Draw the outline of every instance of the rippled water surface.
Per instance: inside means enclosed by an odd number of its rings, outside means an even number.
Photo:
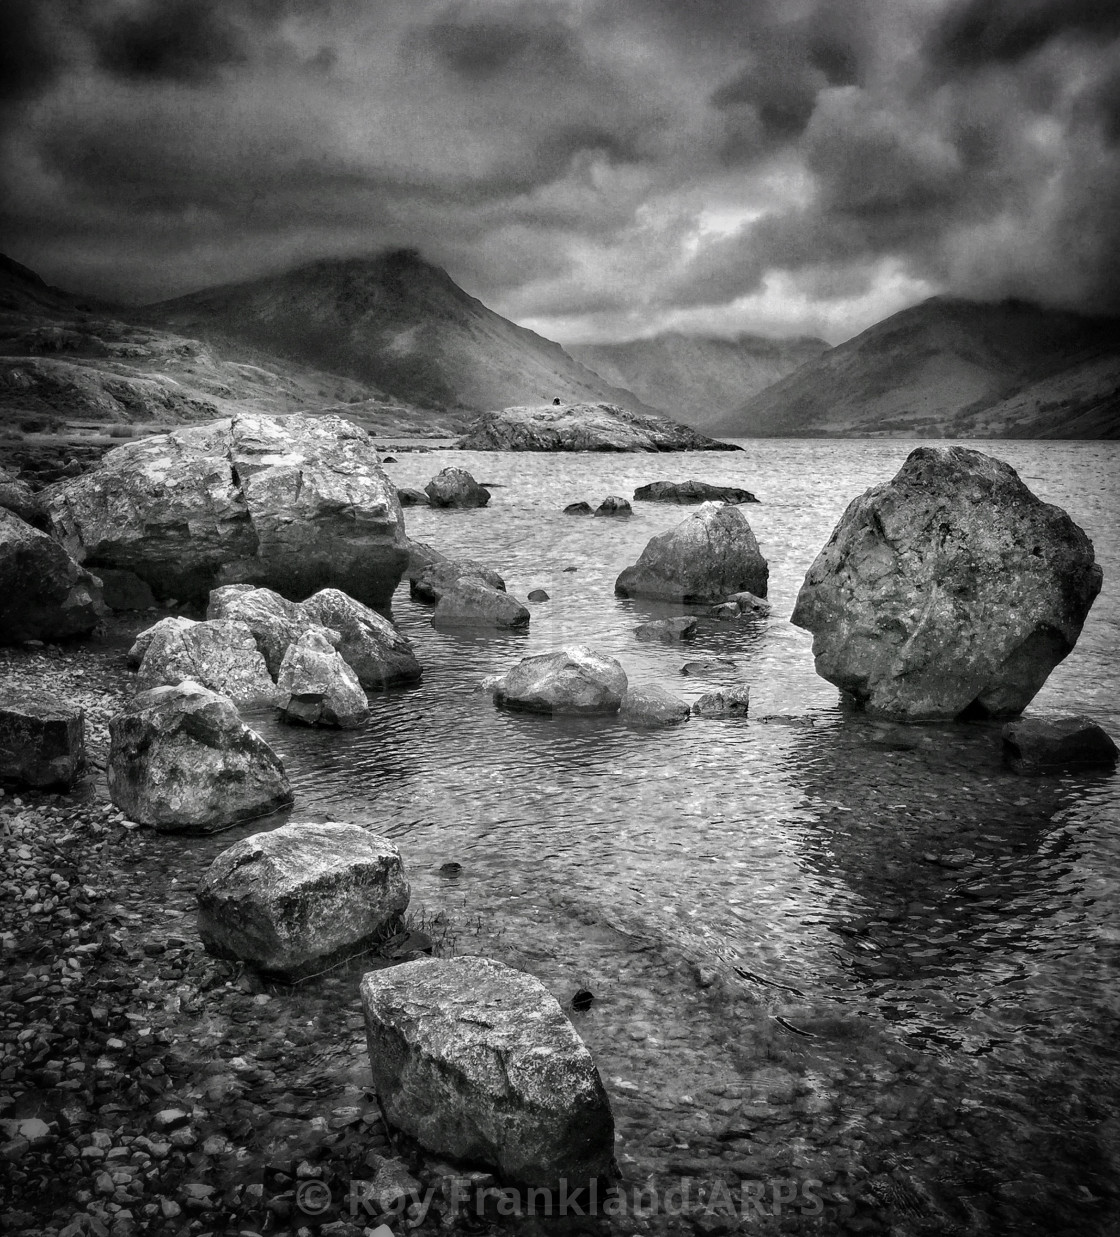
[[[620,1162],[629,1175],[819,1179],[831,1204],[870,1188],[901,1231],[1096,1232],[1116,1218],[1120,1164],[1120,916],[1120,778],[1108,774],[1022,778],[1001,767],[997,724],[897,725],[841,712],[835,689],[814,674],[810,637],[787,622],[803,575],[851,498],[893,475],[914,443],[763,440],[738,453],[638,456],[439,452],[401,455],[387,468],[397,484],[421,487],[441,466],[459,464],[493,487],[490,506],[478,511],[407,510],[408,533],[450,555],[481,559],[501,571],[513,595],[546,589],[526,634],[461,635],[432,629],[431,610],[398,591],[393,612],[425,667],[421,686],[374,698],[372,724],[360,733],[312,733],[254,720],[285,758],[297,790],[297,816],[360,820],[399,843],[413,883],[413,906],[454,951],[493,954],[538,974],[561,999],[587,986],[598,999],[577,1021],[609,1084],[621,1131]],[[564,517],[566,503],[623,495],[652,480],[693,478],[747,486],[761,501],[744,508],[770,566],[771,617],[722,622],[702,617],[697,638],[685,648],[639,643],[636,623],[672,611],[614,597],[613,580],[653,535],[684,519],[688,508],[637,502],[630,520]],[[1118,443],[996,443],[983,448],[1013,464],[1036,495],[1065,507],[1093,538],[1106,581],[1076,649],[1031,704],[1031,714],[1088,713],[1120,735]],[[583,641],[620,659],[632,681],[656,683],[690,700],[726,681],[751,685],[751,716],[642,733],[608,719],[561,721],[497,711],[477,684],[522,656]],[[684,677],[682,663],[706,655],[733,659],[722,678]],[[438,873],[449,860],[463,865],[454,880]]]

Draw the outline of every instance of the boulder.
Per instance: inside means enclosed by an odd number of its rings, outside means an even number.
[[[623,700],[619,715],[621,720],[634,727],[651,728],[676,724],[688,720],[691,711],[688,703],[656,685],[630,686]]]
[[[402,508],[430,505],[429,497],[425,492],[411,487],[397,487],[397,495]]]
[[[426,602],[437,603],[448,588],[461,579],[472,579],[504,593],[506,587],[503,578],[494,570],[475,560],[442,558],[423,565],[414,573],[410,572],[410,594],[414,599]]]
[[[281,762],[266,742],[242,722],[232,701],[189,680],[176,686],[161,686],[136,696],[123,712],[110,720],[110,749],[107,772],[110,800],[130,819],[168,831],[190,830],[209,833],[279,810],[292,802],[293,794]]]
[[[440,508],[476,508],[486,506],[490,498],[490,492],[478,484],[468,471],[454,466],[442,470],[427,483],[425,490],[430,506]]]
[[[532,589],[527,596],[527,600],[531,602],[538,603],[544,602],[550,600],[550,596],[545,589]]]
[[[232,582],[270,586],[287,597],[301,599],[325,586],[334,586],[375,607],[386,609],[408,559],[400,504],[365,430],[339,417],[242,415],[132,442],[108,452],[93,470],[42,491],[54,534],[75,558],[90,568],[103,567],[129,569],[146,581],[157,597],[204,601],[211,589]]]
[[[611,517],[615,516],[626,517],[633,515],[632,507],[626,499],[619,496],[612,495],[605,498],[598,508],[594,512],[595,517]]]
[[[749,708],[749,686],[742,685],[705,694],[693,703],[692,712],[698,716],[709,717],[747,717]]]
[[[199,622],[182,621],[157,624],[158,630],[147,643],[136,677],[136,691],[142,692],[164,685],[174,685],[188,680],[229,697],[237,703],[274,703],[277,698],[277,690],[251,631],[245,623],[224,619]]]
[[[141,665],[151,644],[166,633],[174,631],[184,631],[194,626],[196,621],[180,616],[169,616],[138,633],[126,655],[127,664],[135,670]]]
[[[1055,719],[1023,718],[1004,726],[1002,730],[1003,753],[1005,762],[1018,772],[1027,773],[1094,767],[1111,768],[1117,764],[1118,748],[1104,729],[1087,717],[1076,716]]]
[[[47,641],[89,634],[106,613],[100,582],[76,563],[61,545],[8,510],[0,508],[0,644],[13,644],[34,639]]]
[[[672,529],[651,538],[634,566],[626,568],[616,579],[615,592],[622,596],[651,598],[696,603],[718,602],[743,589],[763,595],[767,590],[768,567],[746,518],[737,506],[705,502],[692,514]]]
[[[852,502],[806,576],[790,621],[812,632],[817,673],[839,687],[853,702],[879,715],[915,718],[1006,716],[1019,713],[1039,690],[1052,668],[1072,650],[1103,579],[1089,539],[1064,511],[1036,498],[1009,465],[972,449],[917,447],[891,482],[873,488]]]
[[[421,542],[410,539],[406,539],[409,556],[407,571],[410,578],[416,575],[431,563],[436,562],[447,561],[447,556],[426,543]]]
[[[635,634],[640,641],[650,642],[672,643],[690,639],[695,635],[697,627],[697,619],[689,617],[677,617],[652,621],[639,625],[635,630]]]
[[[96,575],[101,584],[104,603],[111,611],[142,611],[155,608],[156,600],[149,586],[132,571],[102,567],[97,569]]]
[[[735,445],[719,442],[665,417],[638,414],[615,405],[603,403],[578,403],[567,405],[518,406],[484,413],[473,421],[455,446],[469,450],[644,452],[688,450],[740,450]]]
[[[627,676],[617,659],[599,653],[584,645],[573,645],[556,652],[526,658],[505,673],[493,688],[495,705],[506,708],[555,715],[570,714],[596,715],[617,713],[627,690]]]
[[[364,975],[361,989],[373,1083],[388,1121],[435,1154],[493,1168],[506,1181],[545,1187],[577,1187],[613,1175],[614,1123],[607,1094],[589,1052],[555,999],[536,978],[482,956],[419,960]]]
[[[442,593],[431,620],[434,625],[461,626],[488,626],[514,629],[526,627],[530,621],[530,611],[515,598],[476,579],[461,577]]]
[[[710,501],[718,501],[736,504],[758,502],[757,498],[750,492],[738,487],[719,485],[693,480],[687,480],[682,482],[658,481],[636,488],[633,498],[638,501],[655,501],[688,504]]]
[[[564,508],[563,513],[567,515],[591,515],[593,510],[588,502],[580,501],[569,504]]]
[[[0,779],[15,781],[37,788],[58,788],[69,790],[85,765],[84,717],[81,709],[59,698],[40,692],[30,699],[26,692],[12,687],[0,687]]]
[[[410,641],[386,618],[338,589],[328,588],[316,593],[301,604],[299,608],[307,621],[339,632],[338,654],[354,672],[365,690],[380,690],[421,680],[422,670]]]
[[[278,706],[285,720],[311,725],[358,728],[369,720],[369,704],[357,676],[335,649],[330,637],[339,638],[338,632],[312,627],[287,649],[278,676]]]
[[[354,823],[293,823],[240,840],[217,856],[198,885],[198,932],[207,951],[220,957],[245,962],[271,976],[289,981],[313,974],[370,946],[407,908],[410,892],[396,845]]]
[[[211,591],[206,612],[207,620],[230,620],[245,624],[249,629],[272,677],[276,677],[288,648],[308,628],[310,620],[305,616],[299,603],[290,601],[271,589],[241,584],[220,587]]]
[[[49,526],[46,510],[40,498],[27,481],[21,479],[7,469],[0,467],[0,508],[9,511],[27,523],[43,531]]]

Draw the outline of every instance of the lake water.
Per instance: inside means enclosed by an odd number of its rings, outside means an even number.
[[[515,596],[545,588],[526,634],[459,635],[431,628],[431,610],[398,591],[393,614],[425,667],[422,685],[374,698],[372,724],[360,733],[312,733],[252,719],[284,757],[298,795],[294,818],[356,819],[399,844],[413,885],[413,909],[447,952],[490,954],[537,974],[563,1002],[582,987],[596,994],[591,1010],[571,1016],[596,1057],[615,1106],[625,1182],[712,1190],[727,1185],[750,1230],[1040,1234],[1105,1232],[1120,1214],[1120,776],[1091,774],[1024,779],[1001,767],[998,724],[898,725],[842,712],[836,690],[814,673],[810,636],[787,622],[803,576],[850,499],[897,472],[913,442],[745,441],[745,452],[652,456],[437,452],[401,455],[386,469],[399,485],[420,486],[450,463],[495,486],[484,510],[405,512],[409,536],[498,568]],[[685,518],[689,508],[637,502],[630,520],[564,517],[567,503],[623,495],[652,480],[693,478],[748,487],[761,501],[743,508],[769,562],[772,617],[701,621],[697,638],[684,648],[638,642],[634,626],[671,609],[615,598],[612,582],[652,536]],[[1120,493],[1120,444],[1004,442],[974,445],[1012,463],[1036,495],[1063,506],[1093,539],[1106,579],[1077,647],[1030,706],[1031,714],[1087,713],[1120,736]],[[751,685],[750,719],[704,720],[646,733],[607,719],[557,720],[498,711],[477,683],[521,659],[577,641],[618,657],[631,680],[660,684],[690,701],[724,681]],[[688,658],[731,657],[723,677],[692,678],[679,673]],[[452,880],[438,870],[451,860],[463,866]]]

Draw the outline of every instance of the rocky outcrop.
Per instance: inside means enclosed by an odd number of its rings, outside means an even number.
[[[625,498],[615,495],[611,495],[606,497],[600,505],[594,512],[595,517],[627,517],[633,514],[631,505]]]
[[[591,1055],[552,995],[535,978],[483,957],[420,960],[366,974],[361,989],[373,1082],[388,1121],[437,1154],[493,1168],[507,1181],[555,1188],[562,1180],[572,1189],[613,1174],[614,1125],[609,1100]]]
[[[733,445],[716,441],[690,428],[665,418],[643,415],[607,403],[579,403],[566,405],[519,406],[485,413],[476,419],[456,444],[457,448],[473,450],[540,451],[652,452],[690,450],[740,450]]]
[[[500,591],[476,579],[462,576],[444,590],[432,616],[432,624],[439,626],[481,626],[512,629],[528,627],[530,620],[530,613],[526,606],[504,591]]]
[[[622,721],[634,727],[651,728],[677,724],[689,720],[690,708],[688,703],[656,685],[630,686],[623,700],[619,716]]]
[[[57,788],[69,790],[85,765],[84,720],[82,710],[58,698],[42,695],[30,699],[21,689],[0,687],[0,779],[16,781],[37,788]]]
[[[289,981],[314,973],[367,947],[406,910],[411,895],[398,850],[391,842],[352,823],[290,823],[270,832],[255,834],[238,842],[217,856],[203,877],[197,893],[199,935],[206,949],[219,957],[246,962],[266,974]]]
[[[1039,690],[1052,668],[1072,650],[1103,579],[1089,539],[1064,511],[1035,497],[1009,465],[973,450],[957,447],[921,447],[912,452],[895,478],[853,500],[807,574],[790,621],[812,632],[817,672],[871,712],[902,717],[1008,716],[1020,712]]]
[[[159,686],[191,681],[242,704],[276,702],[277,690],[252,633],[245,623],[222,619],[198,622],[162,620],[147,640],[136,678],[136,691],[143,692]]]
[[[414,599],[437,604],[445,591],[461,579],[471,579],[502,592],[506,590],[504,579],[497,572],[477,560],[444,558],[423,564],[415,573],[410,572],[410,594]]]
[[[0,508],[0,644],[12,644],[32,639],[53,640],[89,634],[105,614],[100,582],[75,562],[61,545],[8,510]]]
[[[584,645],[573,645],[556,652],[525,658],[492,685],[495,705],[511,709],[554,715],[593,715],[618,713],[627,689],[627,677],[621,665],[616,659],[599,653]]]
[[[1003,726],[1002,734],[1004,761],[1019,773],[1031,773],[1086,768],[1110,768],[1115,766],[1120,756],[1117,746],[1104,729],[1087,717],[1078,716],[1054,719],[1024,718]]]
[[[357,676],[335,649],[331,637],[338,639],[338,633],[324,628],[310,628],[288,648],[280,668],[277,683],[277,704],[285,720],[312,726],[333,726],[350,729],[364,725],[370,716],[368,702]]]
[[[430,506],[438,508],[477,508],[486,506],[491,496],[489,491],[477,483],[469,471],[456,467],[449,467],[442,470],[426,484],[425,490]]]
[[[635,565],[624,570],[616,579],[615,590],[620,596],[649,598],[695,603],[719,602],[744,589],[763,596],[767,590],[768,567],[746,518],[737,506],[705,502],[692,514],[672,529],[651,538]]]
[[[697,628],[697,622],[695,618],[681,616],[674,618],[655,620],[639,625],[635,630],[635,634],[640,641],[649,642],[674,643],[693,638]]]
[[[137,695],[124,711],[110,721],[110,748],[107,771],[110,799],[129,819],[167,831],[215,832],[239,822],[269,814],[292,803],[292,791],[281,762],[266,742],[242,722],[232,701],[191,681],[158,688]]]
[[[408,559],[402,513],[394,488],[380,467],[372,441],[363,429],[336,416],[273,418],[246,414],[203,426],[183,429],[117,447],[88,473],[43,490],[53,533],[76,559],[94,571],[99,566],[131,570],[148,583],[157,597],[204,601],[211,589],[231,582],[266,585],[291,598],[303,599],[324,586],[334,586],[375,607],[386,609]]]
[[[736,504],[759,502],[753,493],[739,487],[719,485],[693,480],[687,480],[682,482],[658,481],[636,488],[633,496],[636,501],[655,501],[688,504],[710,501],[718,501]]]
[[[707,693],[692,704],[692,713],[704,717],[744,717],[748,715],[749,707],[749,687],[744,685]]]

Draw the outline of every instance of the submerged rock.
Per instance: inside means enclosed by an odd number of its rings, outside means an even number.
[[[742,614],[753,613],[760,616],[768,616],[771,612],[771,606],[766,600],[748,591],[740,591],[731,595],[726,599],[728,603],[737,604]]]
[[[420,490],[408,487],[397,487],[397,495],[402,507],[431,506],[428,495]]]
[[[370,712],[368,702],[357,676],[338,653],[329,637],[339,638],[338,633],[324,628],[311,628],[289,647],[282,662],[277,684],[279,710],[286,720],[313,726],[360,727],[368,721]]]
[[[689,450],[740,450],[736,446],[714,440],[688,427],[662,417],[638,414],[615,405],[603,403],[580,403],[569,405],[518,406],[484,413],[475,420],[455,445],[467,450],[646,452]]]
[[[410,893],[398,849],[388,840],[351,823],[291,823],[241,840],[217,856],[201,880],[197,893],[199,934],[207,951],[220,957],[246,962],[272,976],[290,981],[318,971],[367,947],[407,909]]]
[[[426,602],[437,603],[445,591],[461,579],[475,580],[501,592],[506,591],[504,579],[495,571],[477,560],[441,558],[422,565],[414,572],[410,571],[410,594],[414,599]]]
[[[569,504],[564,508],[563,513],[567,515],[591,515],[593,510],[588,502],[580,501]]]
[[[370,605],[386,609],[407,561],[403,519],[395,489],[383,472],[368,433],[341,417],[243,415],[132,442],[108,452],[93,470],[42,491],[54,534],[76,559],[95,571],[98,566],[128,569],[147,582],[157,597],[203,601],[213,587],[238,582],[266,585],[291,598],[301,599],[325,586],[337,587]]]
[[[280,760],[266,742],[242,722],[231,700],[190,681],[174,686],[159,687],[140,694],[110,722],[110,748],[107,771],[110,799],[129,819],[165,830],[217,831],[239,822],[268,814],[292,803],[293,794]]]
[[[1078,716],[1055,719],[1024,718],[1004,726],[1002,732],[1004,761],[1018,772],[1028,773],[1055,770],[1097,767],[1108,768],[1115,766],[1120,755],[1116,745],[1104,729],[1087,717]]]
[[[619,716],[621,720],[632,726],[648,728],[677,724],[688,720],[691,711],[688,703],[656,685],[630,686],[623,700]]]
[[[472,475],[466,470],[456,467],[449,467],[442,470],[426,484],[425,490],[430,506],[440,508],[478,508],[486,506],[491,496],[489,490],[478,484]]]
[[[627,517],[633,514],[632,507],[626,499],[615,495],[607,496],[593,514],[597,517]]]
[[[550,596],[545,589],[532,589],[527,596],[527,600],[536,603],[541,603],[550,600]]]
[[[136,679],[136,690],[142,692],[161,685],[176,685],[185,681],[192,681],[241,703],[274,703],[277,698],[276,687],[251,631],[245,623],[229,620],[209,620],[202,622],[163,620],[147,639]]]
[[[755,503],[759,500],[750,492],[738,487],[719,485],[693,480],[687,480],[682,482],[658,481],[636,488],[633,498],[638,501],[657,501],[684,504],[717,501],[732,503]]]
[[[790,621],[812,632],[817,672],[862,706],[878,714],[908,717],[1002,716],[1018,714],[1041,688],[1052,668],[1072,650],[1103,579],[1089,539],[1064,511],[1035,497],[1009,465],[973,450],[957,447],[914,449],[895,478],[852,501],[807,575]]]
[[[640,625],[635,629],[635,634],[640,641],[650,642],[674,643],[692,638],[696,634],[697,622],[695,618],[684,616],[651,621]]]
[[[614,1124],[607,1093],[589,1052],[552,995],[533,977],[483,957],[420,960],[365,975],[361,988],[373,1082],[389,1122],[435,1153],[494,1168],[505,1180],[531,1185],[580,1187],[613,1174]]]
[[[749,686],[742,685],[707,693],[692,704],[692,712],[698,716],[709,717],[744,717],[748,715],[749,707]]]
[[[635,565],[625,569],[616,579],[615,590],[619,595],[698,603],[718,602],[744,589],[761,594],[767,590],[768,567],[748,522],[737,506],[705,502],[696,511],[675,527],[650,539]]]
[[[34,639],[52,640],[89,634],[106,613],[100,581],[76,563],[61,545],[8,510],[0,507],[0,644],[12,644]]]
[[[486,626],[515,629],[529,626],[530,610],[515,598],[478,580],[463,576],[456,580],[442,593],[431,620],[434,625],[461,626]]]
[[[13,780],[37,788],[58,788],[69,790],[85,765],[84,720],[82,710],[57,697],[41,694],[29,699],[24,692],[13,687],[0,687],[0,779]]]
[[[492,688],[495,705],[512,709],[549,714],[573,714],[592,715],[617,713],[627,689],[627,676],[617,659],[599,653],[584,645],[573,645],[556,652],[526,658],[504,674]]]

